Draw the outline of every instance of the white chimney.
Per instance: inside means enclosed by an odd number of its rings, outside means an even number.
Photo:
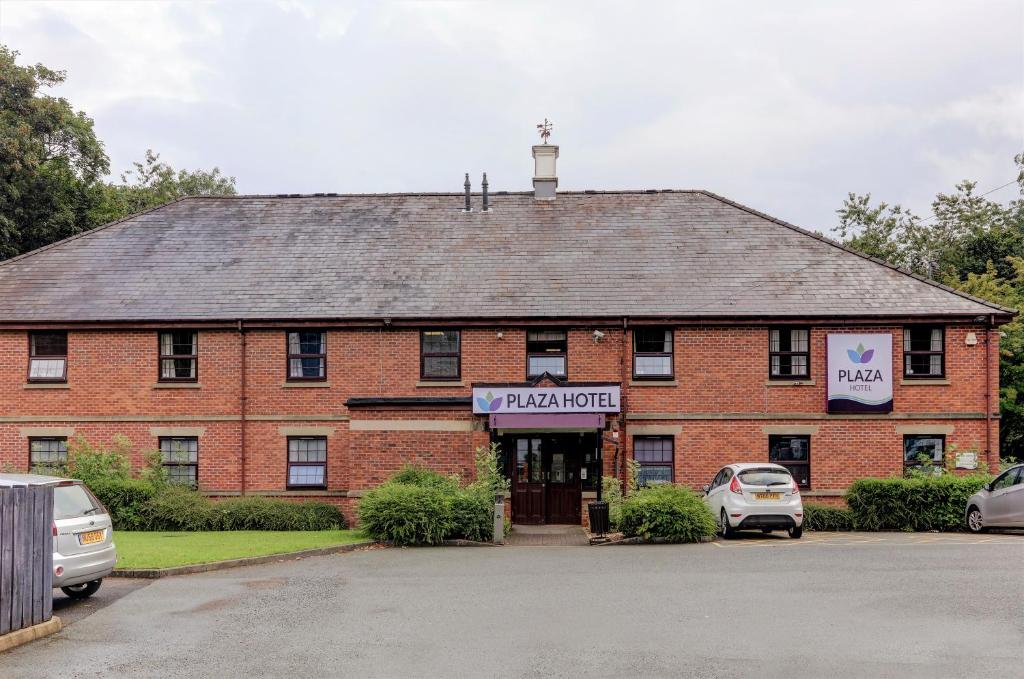
[[[558,183],[556,168],[556,161],[558,157],[559,146],[546,144],[534,145],[532,149],[535,166],[533,181],[535,199],[544,200],[554,200]]]

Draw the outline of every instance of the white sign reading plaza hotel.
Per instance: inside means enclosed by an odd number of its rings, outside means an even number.
[[[892,334],[828,334],[827,339],[827,410],[831,413],[890,413],[893,408],[892,357]]]
[[[477,414],[506,413],[620,413],[620,385],[581,386],[541,388],[488,386],[473,388],[473,412]]]

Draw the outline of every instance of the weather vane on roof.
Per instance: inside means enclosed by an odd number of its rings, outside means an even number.
[[[547,144],[549,137],[551,133],[552,124],[546,117],[542,123],[536,126],[542,139],[544,144]]]

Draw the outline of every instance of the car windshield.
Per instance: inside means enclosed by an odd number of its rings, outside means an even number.
[[[751,468],[739,472],[738,476],[741,483],[748,485],[770,486],[785,485],[789,485],[793,482],[791,475],[785,471],[773,468]]]
[[[54,520],[75,518],[97,514],[102,512],[102,507],[84,486],[77,484],[73,485],[63,485],[54,487]]]

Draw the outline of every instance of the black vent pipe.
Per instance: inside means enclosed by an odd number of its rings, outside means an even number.
[[[471,209],[471,186],[468,172],[465,175],[465,182],[464,186],[465,194],[465,211],[470,213]]]
[[[489,203],[488,184],[486,172],[483,173],[482,188],[482,210],[486,213],[489,209]]]

